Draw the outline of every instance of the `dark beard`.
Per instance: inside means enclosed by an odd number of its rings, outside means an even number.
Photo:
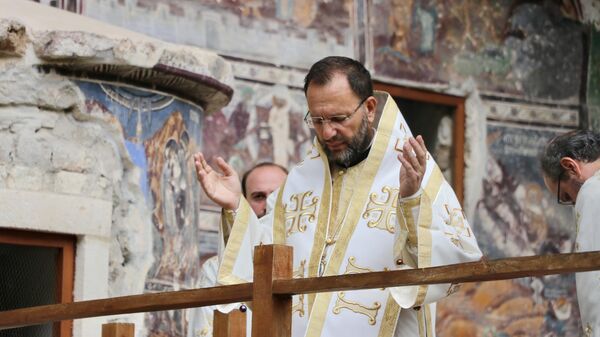
[[[327,146],[319,139],[320,144],[328,158],[330,163],[345,168],[353,166],[364,160],[367,156],[372,137],[370,130],[370,126],[366,115],[363,115],[362,121],[357,133],[353,138],[348,141],[341,136],[337,136],[332,140],[346,140],[348,145],[346,149],[340,152],[336,153],[331,152]]]

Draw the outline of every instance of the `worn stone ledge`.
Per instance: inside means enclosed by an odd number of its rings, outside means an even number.
[[[12,20],[2,20],[0,23],[0,57],[7,56],[22,56],[25,52],[27,43],[27,39],[25,27],[19,22]]]
[[[112,202],[108,201],[80,196],[67,195],[48,192],[39,192],[8,189],[0,189],[0,227],[74,234],[79,235],[92,235],[109,238],[112,214]]]
[[[208,113],[217,111],[229,103],[233,94],[233,76],[231,65],[215,53],[191,46],[175,45],[104,23],[87,17],[26,1],[0,0],[0,50],[0,54],[22,56],[21,60],[24,65],[36,67],[47,72],[54,70],[63,75],[80,78],[132,84],[140,87],[173,95],[182,98],[200,106]]]

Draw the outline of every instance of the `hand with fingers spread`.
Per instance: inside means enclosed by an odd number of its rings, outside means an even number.
[[[411,137],[404,143],[402,153],[397,156],[402,165],[401,166],[399,177],[400,183],[400,189],[399,193],[401,198],[408,197],[416,193],[419,189],[425,173],[427,158],[427,150],[423,139],[420,135],[415,138]]]
[[[216,164],[221,172],[217,172],[209,165],[201,152],[194,154],[194,161],[196,169],[197,177],[202,187],[209,198],[220,206],[225,209],[234,210],[238,208],[239,203],[241,196],[241,184],[238,176],[234,169],[229,165],[225,161],[222,157],[217,157]]]

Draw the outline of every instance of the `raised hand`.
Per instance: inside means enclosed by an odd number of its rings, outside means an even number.
[[[221,172],[216,171],[206,162],[203,153],[199,152],[194,155],[194,161],[198,180],[209,198],[223,208],[233,210],[237,209],[241,196],[241,184],[237,174],[230,165],[229,166],[221,156],[216,159],[216,164]]]
[[[410,196],[416,193],[419,189],[425,173],[427,158],[427,150],[423,139],[420,135],[415,138],[411,137],[404,143],[402,153],[397,156],[402,165],[401,166],[399,177],[400,189],[399,193],[401,198]]]

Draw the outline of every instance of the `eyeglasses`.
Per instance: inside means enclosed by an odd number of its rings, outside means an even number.
[[[353,116],[363,104],[370,96],[368,96],[362,100],[359,104],[353,111],[353,112],[348,115],[338,115],[332,116],[328,118],[318,117],[314,117],[310,116],[310,111],[307,112],[304,118],[305,123],[307,124],[309,128],[313,129],[318,127],[322,127],[326,123],[330,123],[333,125],[339,125],[343,124],[353,117]]]
[[[572,200],[565,200],[561,199],[561,194],[560,189],[561,181],[564,175],[564,171],[559,174],[557,185],[557,200],[558,204],[565,205],[573,205],[576,203]]]

